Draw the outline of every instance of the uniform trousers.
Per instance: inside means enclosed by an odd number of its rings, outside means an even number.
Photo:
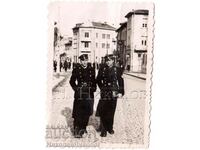
[[[74,120],[74,128],[77,128],[79,131],[84,130],[85,130],[88,124],[89,120],[89,117],[91,116],[82,116],[78,117],[75,117]]]
[[[111,98],[113,99],[102,100],[104,99],[100,100],[99,111],[98,109],[100,118],[102,124],[101,124],[103,129],[107,131],[109,131],[113,130],[114,116],[116,108],[117,102],[117,98]]]

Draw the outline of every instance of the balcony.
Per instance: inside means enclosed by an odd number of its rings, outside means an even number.
[[[80,41],[83,42],[91,42],[91,38],[89,37],[82,37]]]

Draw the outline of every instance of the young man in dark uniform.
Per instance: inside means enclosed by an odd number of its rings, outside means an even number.
[[[96,116],[99,116],[100,118],[100,129],[101,133],[100,136],[105,137],[107,134],[107,130],[110,134],[114,134],[113,126],[115,110],[116,110],[117,98],[123,96],[124,94],[124,81],[122,77],[122,73],[121,68],[118,67],[114,65],[114,59],[113,55],[107,55],[105,58],[105,60],[106,64],[101,66],[98,73],[97,78],[96,80],[101,92],[101,97],[98,104]]]
[[[80,61],[80,64],[77,64],[74,68],[72,72],[72,75],[70,79],[70,84],[74,91],[74,99],[72,116],[74,119],[74,134],[75,138],[81,138],[84,133],[88,131],[86,131],[86,127],[88,124],[89,118],[91,114],[92,116],[93,111],[94,97],[94,93],[96,90],[95,73],[95,69],[89,65],[88,64],[88,56],[85,54],[84,54],[79,57]]]

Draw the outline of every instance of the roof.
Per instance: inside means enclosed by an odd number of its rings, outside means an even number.
[[[146,10],[141,9],[137,10],[134,10],[128,13],[125,17],[127,18],[131,16],[132,15],[149,15],[149,10]]]
[[[127,26],[127,22],[122,22],[124,23],[120,23],[120,27],[115,31],[118,32],[123,29]]]
[[[74,30],[75,29],[82,28],[80,27],[85,28],[96,28],[100,29],[111,30],[115,31],[117,29],[115,28],[114,27],[110,25],[105,22],[104,23],[98,22],[87,22],[85,23],[80,23],[76,24],[76,26],[72,29]]]
[[[117,29],[109,25],[105,22],[106,23],[96,22],[92,22],[93,26],[97,28],[103,28],[112,30],[116,30]]]
[[[73,29],[73,30],[77,29],[82,26],[83,23],[77,23],[75,27],[71,29]]]

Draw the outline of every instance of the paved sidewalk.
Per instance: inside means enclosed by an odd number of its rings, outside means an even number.
[[[67,133],[65,138],[62,137],[63,134],[58,138],[48,139],[49,142],[53,142],[64,143],[69,146],[80,146],[82,145],[98,146],[101,144],[120,144],[124,143],[129,144],[142,144],[145,132],[144,128],[145,104],[146,103],[144,95],[139,91],[143,91],[145,88],[145,80],[139,80],[128,75],[124,75],[125,93],[124,97],[118,99],[115,115],[114,122],[114,126],[115,134],[113,135],[107,134],[107,137],[100,137],[100,133],[96,131],[99,125],[99,117],[95,116],[97,105],[100,98],[99,87],[95,93],[94,110],[93,114],[90,118],[87,128],[88,133],[84,134],[83,138],[79,139],[75,138],[72,134],[73,128],[73,120],[72,116],[74,96],[74,92],[69,83],[70,77],[70,73],[59,85],[52,93],[53,97],[49,115],[50,117],[49,125],[58,126],[58,125],[65,126],[67,130],[63,133]],[[137,96],[132,94],[134,90],[140,92]],[[55,135],[55,130],[52,130],[53,138]],[[61,130],[58,131],[62,134]]]

